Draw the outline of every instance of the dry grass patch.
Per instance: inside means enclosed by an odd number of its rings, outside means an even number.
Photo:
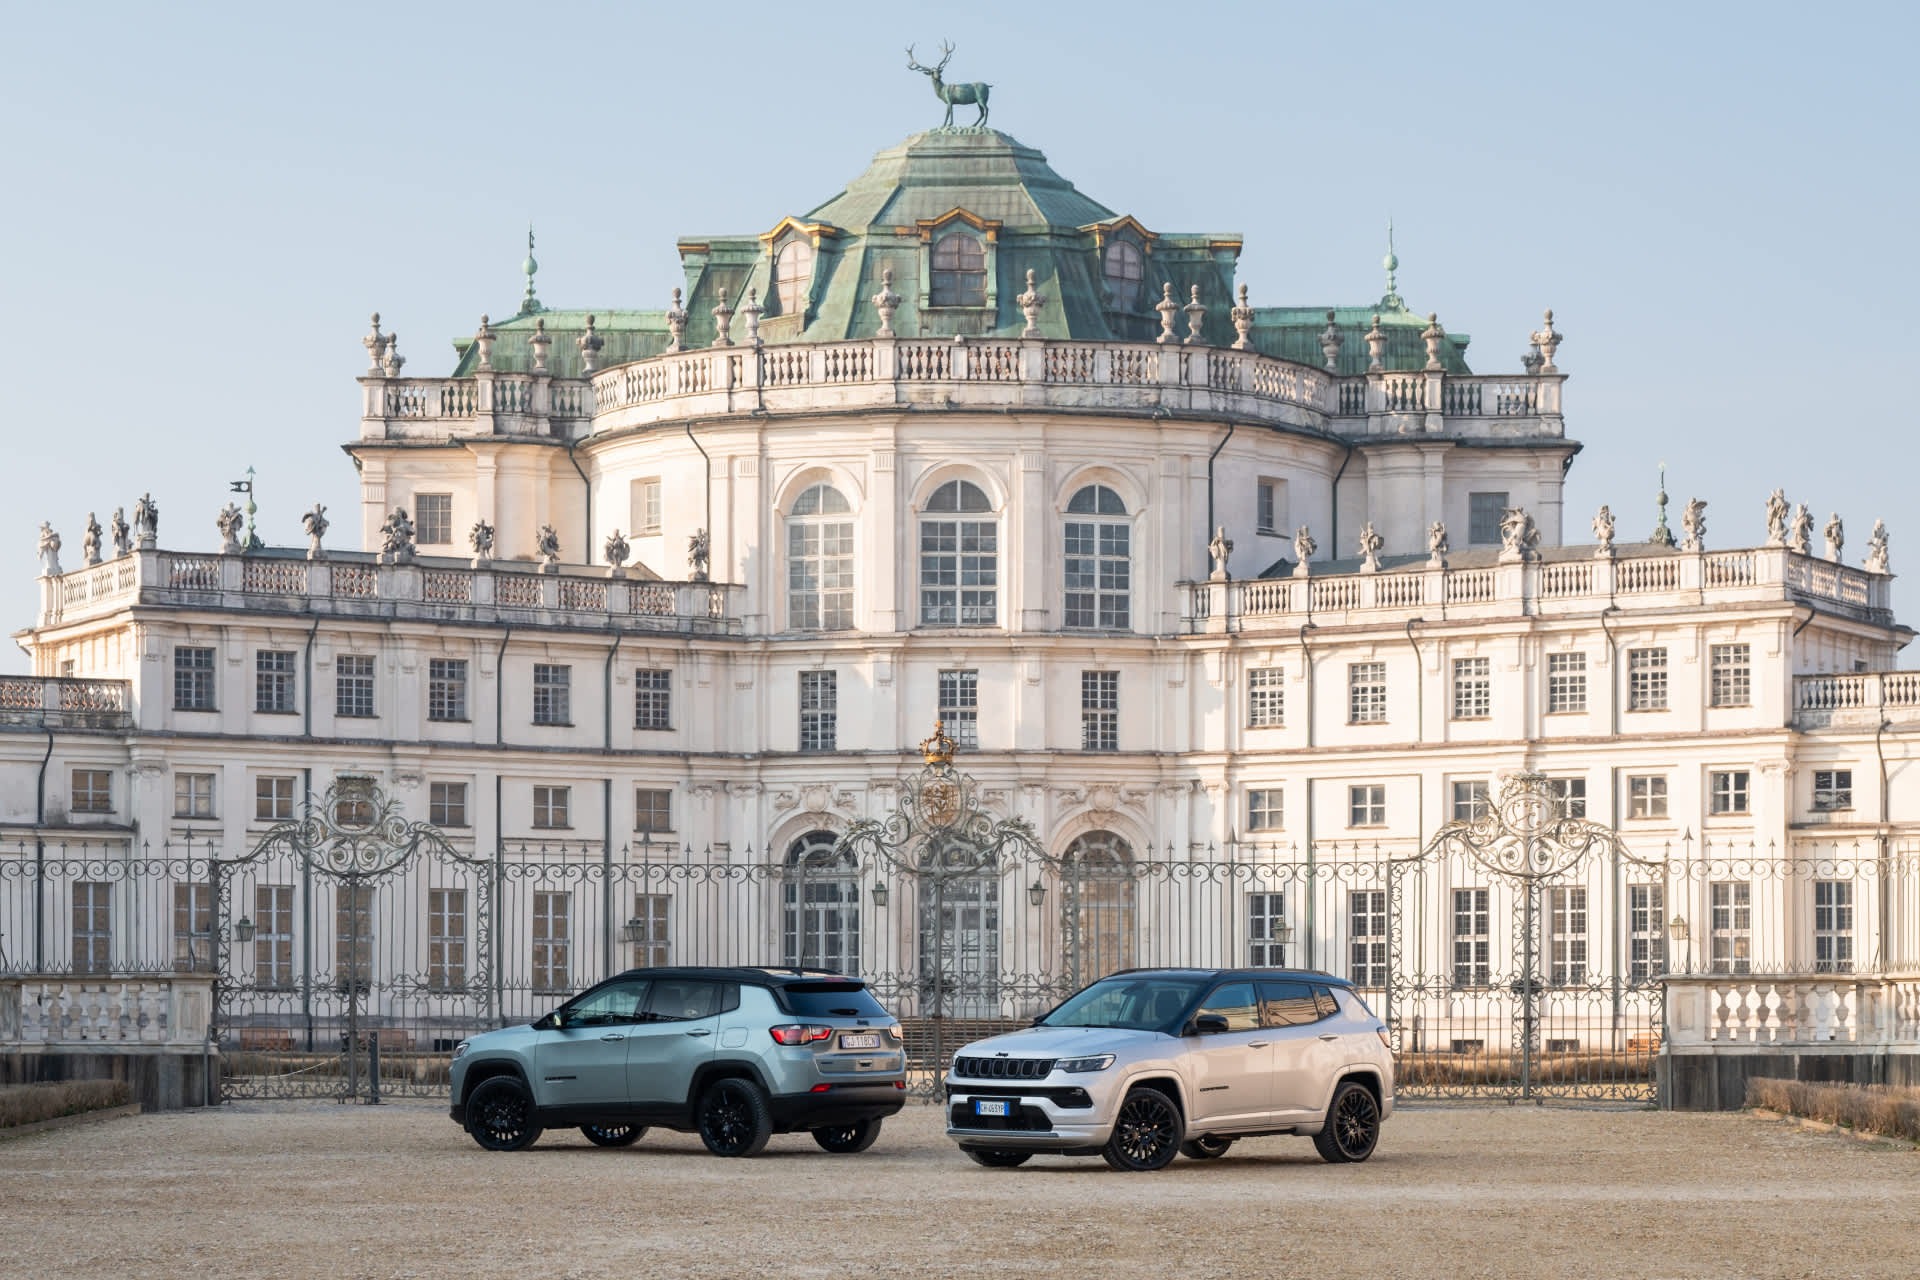
[[[84,1080],[0,1086],[0,1130],[85,1112],[123,1105],[129,1101],[129,1086],[124,1080]]]
[[[1920,1089],[1890,1086],[1824,1085],[1759,1077],[1748,1081],[1746,1105],[1832,1124],[1863,1132],[1920,1142]]]

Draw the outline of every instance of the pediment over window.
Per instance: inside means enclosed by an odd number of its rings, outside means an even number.
[[[998,220],[982,218],[962,208],[957,207],[935,218],[918,220],[916,224],[922,242],[931,242],[944,229],[954,222],[964,223],[990,242],[996,241],[1004,223]]]
[[[1114,219],[1088,224],[1079,229],[1092,235],[1096,249],[1104,249],[1109,241],[1120,236],[1127,235],[1137,240],[1144,252],[1151,253],[1154,245],[1160,237],[1148,229],[1131,215],[1123,215]]]
[[[840,228],[826,223],[809,223],[790,216],[783,218],[772,228],[757,238],[771,251],[773,247],[790,233],[805,237],[811,247],[818,249],[824,239],[837,238],[843,234]]]

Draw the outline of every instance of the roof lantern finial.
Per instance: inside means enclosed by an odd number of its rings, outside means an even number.
[[[1405,304],[1397,292],[1397,282],[1396,275],[1399,262],[1394,250],[1393,219],[1389,216],[1387,227],[1388,233],[1388,251],[1383,261],[1387,279],[1387,290],[1381,301],[1382,307],[1398,310],[1405,310]]]
[[[534,229],[530,222],[528,234],[528,252],[522,266],[527,282],[519,314],[534,314],[544,309],[536,296],[535,289],[535,276],[538,269],[538,264],[534,256]]]
[[[1665,464],[1663,460],[1659,465],[1659,489],[1656,496],[1657,508],[1657,523],[1648,541],[1654,545],[1670,547],[1675,545],[1674,536],[1668,525],[1667,516],[1667,509],[1669,498],[1665,488]]]

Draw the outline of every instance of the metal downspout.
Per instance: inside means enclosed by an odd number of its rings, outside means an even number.
[[[1331,482],[1331,533],[1329,545],[1330,558],[1338,559],[1339,534],[1338,487],[1341,479],[1350,462],[1356,446],[1348,443],[1342,463]]]
[[[1210,453],[1207,465],[1207,516],[1203,545],[1210,546],[1215,526],[1215,498],[1214,475],[1215,461],[1218,455],[1232,437],[1236,429],[1236,424],[1229,422],[1226,433]],[[1207,563],[1203,557],[1202,564]]]
[[[593,493],[590,481],[581,467],[575,455],[576,441],[569,441],[567,447],[568,459],[582,480],[586,491],[585,498],[585,524],[581,563],[592,564],[593,504]]]
[[[1315,863],[1313,816],[1314,782],[1309,778],[1305,784],[1306,813],[1305,836],[1307,859],[1307,896],[1304,925],[1305,930],[1306,969],[1316,968],[1317,949],[1315,933],[1316,920]],[[1303,660],[1303,672],[1306,682],[1306,747],[1312,749],[1314,734],[1314,692],[1312,655],[1306,640],[1306,632],[1315,626],[1309,621],[1301,625],[1298,634]]]
[[[504,657],[513,629],[513,625],[510,621],[506,626],[496,657],[495,677],[496,693],[496,746],[504,746],[504,718],[503,703],[504,681]]]
[[[47,770],[55,743],[55,735],[51,726],[43,726],[47,737],[47,747],[38,771],[36,794],[35,841],[35,910],[34,973],[45,973],[45,848],[43,830],[45,819],[45,785]]]
[[[311,654],[314,641],[321,619],[316,616],[310,629],[303,648],[303,678],[305,694],[303,709],[303,736],[312,738],[312,711],[313,699]]]
[[[1421,652],[1413,634],[1413,626],[1424,625],[1424,619],[1420,617],[1409,618],[1405,626],[1406,637],[1416,656],[1416,745],[1424,740],[1424,691],[1423,662]]]
[[[1875,748],[1879,766],[1879,830],[1877,834],[1878,930],[1874,968],[1876,972],[1886,973],[1887,939],[1891,923],[1890,902],[1889,834],[1888,829],[1890,810],[1888,790],[1889,776],[1881,738],[1891,724],[1883,711],[1875,736]]]
[[[605,660],[603,675],[604,688],[603,709],[603,724],[604,748],[608,751],[612,750],[611,734],[613,677],[612,672],[615,659],[624,638],[624,633],[616,632],[614,642]]]
[[[705,494],[705,521],[704,530],[709,540],[709,554],[708,575],[712,578],[712,542],[713,538],[711,464],[710,456],[694,435],[693,430],[694,422],[690,419],[685,425],[685,430],[689,440],[700,453],[703,459],[703,487]]]
[[[1600,613],[1599,619],[1603,632],[1607,637],[1610,674],[1610,736],[1617,738],[1619,733],[1619,703],[1621,687],[1618,669],[1618,650],[1608,623],[1608,615],[1617,608],[1610,602]]]

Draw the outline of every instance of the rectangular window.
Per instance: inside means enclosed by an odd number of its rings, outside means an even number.
[[[415,494],[417,541],[422,546],[452,545],[453,539],[452,495],[448,494],[423,494]]]
[[[1668,706],[1668,683],[1667,650],[1662,647],[1628,650],[1628,711],[1666,710]]]
[[[1548,698],[1547,713],[1552,714],[1585,712],[1587,708],[1587,672],[1586,653],[1556,653],[1548,655]]]
[[[1248,790],[1248,812],[1247,827],[1249,831],[1271,831],[1284,829],[1284,790],[1279,788],[1263,788]]]
[[[214,650],[210,648],[196,648],[176,647],[174,651],[174,706],[176,710],[211,711],[215,709],[214,684]]]
[[[1248,669],[1248,727],[1253,728],[1282,727],[1284,723],[1284,690],[1282,669],[1273,667],[1260,667]]]
[[[1385,792],[1385,784],[1363,784],[1350,787],[1350,826],[1357,827],[1386,825]]]
[[[1752,912],[1750,882],[1712,882],[1709,887],[1710,929],[1710,971],[1723,974],[1751,972]]]
[[[69,813],[110,813],[112,809],[111,790],[111,772],[106,770],[74,769],[71,773],[71,782],[69,794]]]
[[[1489,890],[1484,887],[1453,890],[1453,984],[1462,987],[1485,987],[1490,983],[1490,927]]]
[[[1550,888],[1547,892],[1550,934],[1550,982],[1555,985],[1570,985],[1586,983],[1588,954],[1587,919],[1588,891],[1584,886]]]
[[[1285,893],[1276,891],[1249,893],[1249,964],[1258,967],[1286,967],[1286,939],[1290,936],[1285,917]]]
[[[111,968],[111,935],[110,882],[80,882],[73,884],[71,958],[73,971],[77,973],[105,973]]]
[[[1483,719],[1490,717],[1491,693],[1490,658],[1476,657],[1453,660],[1452,719]]]
[[[570,726],[570,665],[535,664],[533,671],[533,724]]]
[[[1489,784],[1484,780],[1453,781],[1451,785],[1452,817],[1455,821],[1476,821],[1488,815],[1490,809]]]
[[[468,665],[465,659],[429,659],[428,718],[434,721],[464,721],[468,719],[467,706],[467,683]]]
[[[336,683],[336,716],[346,718],[369,718],[375,715],[374,683],[375,677],[375,659],[373,655],[339,654],[334,659]]]
[[[211,903],[211,886],[203,883],[176,883],[173,887],[173,969],[177,972],[210,972],[212,968]]]
[[[635,788],[635,831],[642,833],[671,833],[674,829],[672,814],[672,789]]]
[[[1630,980],[1636,984],[1646,983],[1666,971],[1667,923],[1665,917],[1664,886],[1657,884],[1628,885],[1628,929]]]
[[[1548,778],[1547,789],[1554,802],[1556,817],[1583,820],[1587,815],[1587,782],[1585,778]]]
[[[431,782],[430,787],[429,810],[429,822],[436,827],[447,828],[463,828],[469,825],[467,807],[468,787],[465,782]]]
[[[1714,707],[1742,707],[1751,705],[1751,677],[1750,646],[1744,643],[1712,645],[1710,651],[1710,705]]]
[[[666,731],[671,729],[671,692],[672,672],[668,669],[640,669],[635,671],[635,728],[639,730]]]
[[[978,672],[973,670],[950,670],[937,672],[937,715],[944,730],[960,748],[978,749]]]
[[[1349,723],[1365,723],[1384,722],[1387,717],[1386,665],[1382,661],[1349,664]]]
[[[570,787],[536,786],[532,788],[533,808],[533,827],[543,829],[565,829],[570,827]]]
[[[1750,810],[1750,771],[1718,771],[1710,773],[1710,813],[1716,815],[1748,814]]]
[[[650,477],[633,481],[631,488],[631,507],[629,528],[635,536],[651,536],[660,534],[662,530],[661,480]]]
[[[293,885],[255,885],[253,918],[255,929],[253,944],[255,985],[260,988],[279,990],[292,988],[294,982],[293,959]]]
[[[812,519],[791,521],[788,526],[788,582],[789,630],[844,630],[852,627],[854,527],[852,522],[822,522]]]
[[[255,820],[261,822],[279,822],[292,820],[294,816],[296,778],[290,777],[257,776],[255,780],[256,788],[256,805]]]
[[[213,798],[214,775],[209,773],[175,773],[175,800],[174,817],[179,818],[210,818],[214,817]]]
[[[374,939],[373,928],[374,885],[354,884],[339,884],[335,890],[335,923],[334,982],[336,989],[343,991],[351,989],[365,992],[370,989]]]
[[[627,922],[626,938],[632,945],[632,967],[660,967],[670,963],[669,914],[670,895],[658,893],[635,894],[632,917]]]
[[[1668,797],[1667,780],[1664,775],[1635,775],[1628,778],[1629,796],[1628,818],[1633,819],[1665,819],[1668,815]]]
[[[465,986],[466,908],[465,890],[457,889],[428,889],[428,986],[430,990],[442,992],[457,991]]]
[[[1064,524],[1064,625],[1069,628],[1091,628],[1125,630],[1130,626],[1131,525],[1116,522],[1069,521]]]
[[[920,527],[920,624],[926,626],[993,626],[997,620],[998,529],[997,520],[922,519]]]
[[[1118,672],[1082,671],[1082,747],[1083,751],[1102,752],[1118,751]]]
[[[1501,521],[1509,501],[1509,493],[1503,492],[1477,492],[1469,494],[1469,546],[1497,546],[1502,544]]]
[[[1818,770],[1814,772],[1812,807],[1816,811],[1827,811],[1850,810],[1853,806],[1851,769],[1843,770]]]
[[[1385,890],[1361,890],[1349,892],[1350,949],[1348,978],[1358,988],[1380,988],[1386,985],[1388,941],[1386,895]]]
[[[295,654],[290,651],[257,651],[256,656],[256,711],[264,713],[289,714],[297,712],[295,680]]]
[[[1283,479],[1261,478],[1257,486],[1257,533],[1275,535],[1287,528],[1287,482]]]
[[[535,991],[545,994],[558,994],[570,991],[570,893],[562,891],[534,891],[533,896],[532,917],[532,981]]]
[[[1814,882],[1814,968],[1817,973],[1847,973],[1853,971],[1854,894],[1850,881],[1818,880]]]
[[[823,752],[836,750],[837,739],[837,673],[832,671],[807,671],[799,674],[799,736],[800,750],[806,752]]]

